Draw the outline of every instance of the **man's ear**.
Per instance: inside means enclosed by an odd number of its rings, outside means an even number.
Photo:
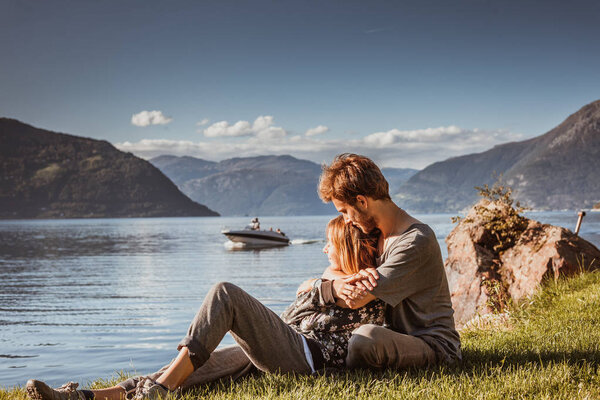
[[[368,200],[366,197],[366,196],[361,195],[357,195],[356,198],[356,203],[358,206],[359,204],[362,209],[368,208]]]

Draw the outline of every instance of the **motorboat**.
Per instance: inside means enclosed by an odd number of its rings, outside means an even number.
[[[280,233],[276,231],[246,229],[240,230],[224,230],[221,232],[233,242],[246,244],[248,246],[282,246],[289,245],[290,239],[282,232]]]
[[[258,218],[254,218],[248,226],[241,230],[233,230],[227,229],[220,231],[231,241],[235,243],[241,243],[249,247],[272,246],[284,246],[290,244],[290,239],[282,231],[278,229],[274,231],[272,229],[268,230],[261,230]]]

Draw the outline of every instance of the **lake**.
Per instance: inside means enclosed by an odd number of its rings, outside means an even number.
[[[261,227],[281,228],[293,240],[289,247],[258,250],[233,250],[220,232],[222,228],[241,228],[251,219],[242,217],[200,218],[38,220],[12,220],[0,222],[0,386],[24,385],[28,378],[38,378],[57,386],[71,380],[85,384],[97,378],[108,378],[118,371],[147,373],[155,371],[176,355],[176,347],[210,286],[220,281],[230,281],[242,287],[279,314],[293,300],[297,286],[304,280],[320,275],[328,262],[322,251],[327,216],[261,217]],[[449,219],[453,214],[416,215],[435,229],[445,257],[446,249],[443,240],[454,226]],[[550,213],[527,213],[532,218],[573,229],[577,219],[576,212],[554,212]],[[580,235],[600,246],[600,213],[587,213]],[[234,343],[227,335],[222,344]]]

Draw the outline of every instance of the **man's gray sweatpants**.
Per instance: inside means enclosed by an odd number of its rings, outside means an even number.
[[[263,371],[285,373],[289,372],[304,373],[311,373],[311,368],[306,359],[302,337],[278,317],[275,313],[237,286],[226,282],[217,284],[211,288],[190,326],[187,334],[178,345],[178,350],[186,346],[195,369],[180,388],[184,390],[189,387],[228,377],[235,378],[244,374],[251,369],[252,365]],[[215,350],[227,332],[231,332],[238,345]],[[139,378],[132,378],[118,384],[129,393],[134,390]],[[149,376],[156,380],[168,366]]]

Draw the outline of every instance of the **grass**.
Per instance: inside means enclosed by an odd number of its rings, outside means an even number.
[[[355,371],[327,377],[266,375],[247,378],[232,384],[223,381],[184,395],[184,400],[201,399],[363,399],[536,399],[600,399],[600,271],[583,273],[573,278],[550,281],[536,296],[524,303],[512,307],[508,318],[479,324],[461,331],[463,347],[463,361],[459,364],[418,370],[373,372],[369,371]],[[19,387],[6,390],[0,389],[0,400],[26,400],[25,391]],[[89,386],[96,388],[111,386],[123,378],[119,375],[107,380],[99,380]]]

